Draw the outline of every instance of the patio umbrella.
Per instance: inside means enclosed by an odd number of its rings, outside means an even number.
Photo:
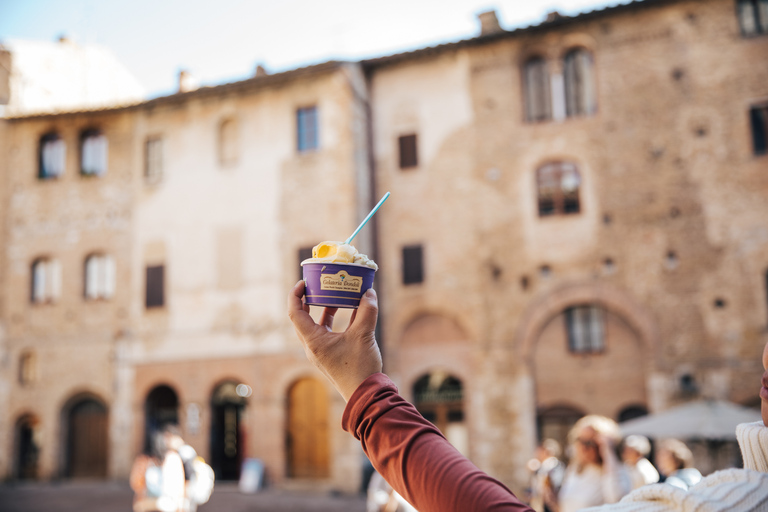
[[[727,401],[702,399],[694,401],[657,413],[624,422],[619,425],[624,435],[639,434],[652,438],[702,439],[709,440],[736,440],[735,427],[741,423],[755,422],[761,419],[761,414],[759,410],[747,408]]]

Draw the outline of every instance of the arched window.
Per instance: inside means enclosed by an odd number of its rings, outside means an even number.
[[[219,158],[221,166],[230,166],[237,163],[239,156],[239,128],[236,119],[225,119],[220,123],[219,128],[218,140],[219,146]]]
[[[37,380],[37,359],[34,351],[30,350],[23,351],[19,357],[18,380],[19,384],[23,386],[28,386]]]
[[[38,179],[49,179],[56,178],[62,175],[65,169],[66,151],[66,146],[63,140],[56,132],[49,132],[41,137],[39,147],[39,162]]]
[[[575,214],[581,211],[579,192],[581,181],[581,177],[575,164],[567,162],[552,162],[544,165],[537,170],[536,176],[538,203],[538,212],[540,217],[554,215]]]
[[[85,298],[89,300],[108,299],[114,295],[115,285],[115,265],[112,257],[104,254],[92,254],[85,259],[85,271],[84,294]]]
[[[108,144],[106,136],[99,130],[92,129],[84,131],[81,135],[81,160],[80,171],[82,175],[93,176],[101,176],[107,171],[107,164]]]
[[[55,301],[60,295],[61,287],[61,270],[59,262],[54,259],[43,257],[35,260],[32,265],[31,270],[31,303],[47,303]]]
[[[468,455],[468,434],[464,417],[463,385],[459,379],[443,371],[435,370],[419,378],[413,385],[414,404],[423,417],[438,427],[455,448],[465,455]]]
[[[550,77],[546,61],[540,57],[533,57],[526,61],[523,72],[524,80],[526,120],[530,122],[548,120],[552,118],[551,98],[550,87]]]
[[[590,115],[595,112],[595,91],[593,71],[593,61],[592,54],[584,49],[579,48],[570,51],[565,55],[564,64],[564,79],[566,102],[566,113],[567,117]]]

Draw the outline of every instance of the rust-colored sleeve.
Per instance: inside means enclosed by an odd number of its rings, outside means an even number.
[[[423,418],[414,407],[399,395],[396,387],[386,375],[378,373],[366,379],[358,388],[348,402],[342,420],[342,427],[361,441],[362,447],[375,468],[391,486],[421,512],[436,512],[533,511],[521,502],[506,486],[482,472],[452,446],[434,425]]]

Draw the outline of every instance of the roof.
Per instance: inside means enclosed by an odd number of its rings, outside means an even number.
[[[428,57],[448,51],[485,44],[491,42],[554,29],[573,24],[597,19],[614,15],[676,2],[681,0],[630,0],[630,1],[570,16],[556,14],[555,16],[538,24],[518,28],[511,30],[503,30],[486,35],[482,35],[458,41],[391,55],[361,61],[362,65],[368,69],[389,65],[412,59]]]
[[[482,35],[450,43],[359,61],[364,68],[369,70],[413,59],[423,58],[462,48],[481,45],[491,42],[538,32],[542,32],[577,23],[637,10],[673,3],[682,0],[630,0],[630,1],[570,16],[556,15],[541,23],[524,27]],[[193,98],[208,97],[231,92],[250,90],[282,84],[303,77],[321,74],[334,70],[351,62],[332,60],[317,64],[273,74],[256,76],[245,80],[213,86],[202,87],[188,92],[178,93],[126,105],[72,111],[42,112],[8,117],[8,119],[24,119],[98,112],[110,113],[116,111],[149,108],[162,105],[180,103]]]

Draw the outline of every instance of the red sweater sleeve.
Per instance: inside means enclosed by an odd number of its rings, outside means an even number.
[[[342,420],[343,428],[361,441],[363,449],[375,468],[391,486],[421,512],[436,512],[531,511],[529,507],[521,502],[506,486],[482,472],[452,446],[434,425],[423,418],[414,407],[399,395],[396,387],[386,375],[378,373],[366,379],[358,388],[348,402]]]

